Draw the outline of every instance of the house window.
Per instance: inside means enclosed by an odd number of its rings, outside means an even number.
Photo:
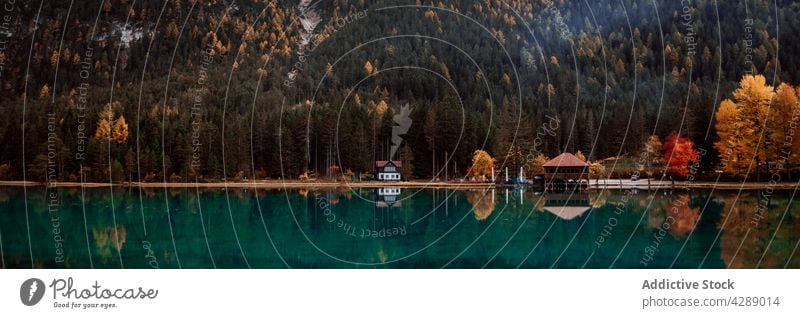
[[[400,180],[401,178],[400,174],[398,173],[378,173],[378,179],[381,180]]]

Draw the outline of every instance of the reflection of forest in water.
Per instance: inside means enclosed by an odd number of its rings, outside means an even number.
[[[185,268],[310,267],[440,267],[485,267],[575,268],[638,267],[646,249],[654,253],[647,267],[772,268],[800,268],[796,247],[800,238],[799,205],[791,199],[791,193],[744,191],[737,196],[736,191],[655,191],[649,192],[605,191],[547,194],[518,189],[413,189],[387,190],[342,188],[290,190],[214,189],[142,189],[114,188],[113,201],[108,188],[86,188],[83,197],[79,188],[59,188],[59,206],[49,213],[44,188],[28,188],[27,222],[22,188],[0,187],[0,238],[3,266],[10,268],[49,267],[147,268],[154,258],[161,268]],[[604,236],[604,243],[598,244],[598,236]],[[62,252],[63,262],[55,257]]]

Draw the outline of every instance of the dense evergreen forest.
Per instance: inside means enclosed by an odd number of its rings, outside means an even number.
[[[704,151],[701,171],[713,171],[721,162],[713,144],[719,140],[713,120],[721,102],[730,97],[744,74],[762,74],[771,86],[800,83],[799,54],[800,3],[793,1],[719,1],[573,0],[357,1],[171,0],[3,1],[0,58],[0,146],[0,179],[76,181],[82,179],[100,181],[173,181],[256,178],[291,178],[334,171],[371,172],[375,160],[392,158],[403,160],[406,172],[416,178],[465,175],[475,150],[484,149],[497,159],[499,169],[507,165],[514,171],[533,155],[580,151],[590,160],[618,157],[635,157],[651,134],[664,138],[674,131]],[[393,143],[393,130],[406,104],[411,125],[398,144]]]

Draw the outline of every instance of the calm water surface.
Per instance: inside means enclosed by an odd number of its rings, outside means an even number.
[[[370,189],[249,190],[237,189],[148,189],[128,188],[60,188],[50,192],[44,188],[0,187],[0,249],[3,268],[441,268],[756,268],[800,268],[797,246],[800,239],[800,207],[790,192],[700,190],[696,191],[592,191],[580,193],[544,194],[518,190]]]

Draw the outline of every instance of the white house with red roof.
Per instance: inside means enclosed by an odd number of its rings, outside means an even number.
[[[402,161],[394,161],[390,160],[388,161],[375,161],[375,173],[377,180],[382,181],[399,181],[403,178],[399,170],[402,166]]]

